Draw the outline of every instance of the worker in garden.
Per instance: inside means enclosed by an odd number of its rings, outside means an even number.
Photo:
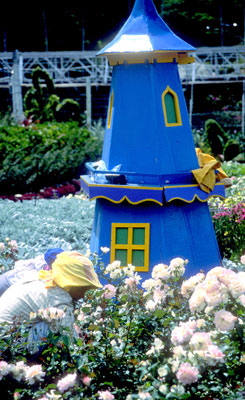
[[[25,260],[20,260],[16,261],[13,269],[7,271],[0,275],[0,296],[12,285],[21,281],[29,280],[36,277],[38,273],[41,269],[50,269],[54,260],[58,254],[65,251],[59,248],[51,248],[46,251],[44,255],[39,255],[34,258],[29,259]]]
[[[96,289],[102,287],[94,270],[92,262],[86,257],[80,253],[75,251],[71,252],[65,251],[57,255],[52,265],[51,270],[40,270],[38,278],[29,281],[17,283],[7,289],[0,299],[0,324],[6,323],[11,325],[14,321],[21,322],[24,320],[30,323],[30,328],[28,341],[31,343],[41,339],[47,335],[48,331],[53,329],[55,323],[59,318],[59,328],[68,328],[73,329],[74,317],[74,309],[73,302],[83,297],[86,291],[90,289]]]

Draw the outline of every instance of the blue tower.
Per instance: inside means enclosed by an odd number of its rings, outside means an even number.
[[[113,41],[97,54],[106,56],[113,67],[113,71],[102,158],[106,168],[102,171],[95,168],[92,163],[88,163],[89,174],[81,177],[82,188],[88,193],[90,199],[96,199],[95,214],[91,239],[91,250],[100,253],[100,246],[110,247],[110,253],[104,255],[104,263],[120,260],[122,266],[133,264],[144,280],[151,276],[152,267],[160,262],[167,263],[173,258],[180,257],[189,260],[186,275],[190,276],[202,270],[207,270],[222,263],[207,202],[211,196],[224,197],[224,184],[216,183],[212,191],[207,193],[200,189],[191,171],[199,168],[185,101],[178,70],[178,64],[191,63],[195,60],[190,55],[195,49],[172,32],[158,14],[152,0],[136,0],[132,13]],[[122,166],[119,171],[112,170],[118,165]]]

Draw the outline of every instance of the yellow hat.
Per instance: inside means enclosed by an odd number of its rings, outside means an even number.
[[[80,253],[75,251],[65,251],[57,255],[57,256],[52,265],[52,271],[40,271],[39,275],[39,279],[45,279],[45,284],[46,288],[50,288],[57,285],[70,293],[72,297],[77,299],[83,297],[86,290],[91,289],[101,288],[102,287],[96,274],[92,263],[89,259]]]

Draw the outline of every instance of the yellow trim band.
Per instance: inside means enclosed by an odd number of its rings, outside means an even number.
[[[187,185],[173,185],[163,186],[164,189],[181,188],[190,187],[199,187],[199,185],[197,184],[189,184]],[[215,186],[218,185],[223,185],[224,187],[224,183],[216,183]]]
[[[90,198],[90,201],[101,198],[104,199],[108,200],[113,203],[118,204],[124,201],[125,200],[127,200],[130,204],[134,205],[149,201],[152,202],[154,202],[160,205],[160,206],[164,206],[162,205],[164,204],[154,199],[147,199],[141,200],[137,202],[133,202],[130,200],[129,200],[127,196],[125,196],[119,200],[117,201],[105,196],[99,195],[97,196],[93,196],[95,197]]]
[[[126,61],[129,64],[144,64],[146,61],[152,64],[153,62],[162,63],[171,63],[176,62],[179,64],[189,64],[195,62],[195,58],[193,56],[189,56],[187,52],[183,52],[179,53],[174,51],[159,51],[157,52],[152,52],[130,53],[126,53],[120,54],[121,53],[112,54],[114,53],[107,54],[103,54],[108,58],[109,64],[113,66],[122,64]]]
[[[206,202],[208,201],[210,197],[217,197],[225,199],[225,197],[220,195],[212,195],[208,197],[208,198],[204,200],[200,199],[198,195],[196,194],[195,194],[192,199],[193,200],[189,200],[191,201],[178,197],[172,198],[166,202],[169,203],[174,200],[179,200],[183,201],[187,203],[191,203],[196,199],[197,199],[201,202]]]

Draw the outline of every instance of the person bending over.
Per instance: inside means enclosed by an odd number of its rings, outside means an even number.
[[[102,286],[94,270],[92,262],[86,257],[80,253],[75,251],[64,251],[56,256],[56,258],[52,264],[51,270],[41,270],[37,279],[31,279],[28,281],[17,283],[9,287],[0,298],[0,324],[13,324],[15,320],[26,321],[30,324],[29,341],[34,342],[45,336],[49,330],[52,330],[52,325],[44,319],[40,310],[47,310],[51,308],[55,308],[64,312],[64,316],[59,321],[61,328],[69,328],[73,330],[74,318],[74,307],[73,302],[82,298],[87,290],[101,288]],[[30,321],[30,315],[35,317]]]

